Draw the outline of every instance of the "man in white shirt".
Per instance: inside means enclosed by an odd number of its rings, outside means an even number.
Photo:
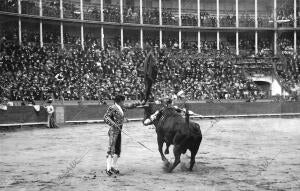
[[[56,124],[54,117],[54,112],[55,112],[54,108],[52,104],[52,100],[53,102],[52,98],[49,98],[47,102],[49,104],[44,108],[46,108],[48,115],[48,122],[47,127],[50,128],[58,128],[58,126]]]

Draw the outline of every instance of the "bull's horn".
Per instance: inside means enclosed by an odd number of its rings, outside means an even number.
[[[145,108],[150,106],[148,105],[139,105],[141,106],[137,106],[137,108]]]

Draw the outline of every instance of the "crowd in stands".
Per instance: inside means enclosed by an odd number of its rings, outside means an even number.
[[[83,9],[84,13],[84,19],[87,20],[91,20],[100,21],[101,19],[100,5],[87,5],[89,6],[85,6]]]
[[[103,13],[104,17],[104,21],[109,22],[120,22],[120,8],[117,6],[108,6],[104,8]]]
[[[105,50],[101,50],[99,38],[86,34],[85,39],[85,50],[80,50],[80,36],[64,32],[64,44],[73,44],[68,49],[62,50],[57,46],[51,46],[60,42],[59,33],[45,32],[43,38],[45,44],[51,44],[42,48],[39,47],[39,33],[28,30],[22,31],[22,46],[17,45],[18,37],[16,29],[7,27],[7,30],[0,31],[0,73],[1,77],[0,81],[1,95],[13,100],[31,99],[38,100],[44,100],[52,94],[55,99],[74,100],[83,99],[87,100],[110,99],[115,95],[122,92],[126,95],[127,99],[141,99],[143,95],[143,78],[142,67],[146,52],[139,49],[138,42],[125,39],[124,50],[120,52],[117,48],[121,44],[117,38],[114,42],[105,41]],[[179,50],[177,39],[168,38],[164,40],[163,49],[156,52],[159,65],[158,82],[154,85],[153,97],[158,98],[167,95],[174,95],[181,90],[185,90],[187,99],[194,100],[227,99],[237,99],[260,98],[261,92],[254,83],[246,79],[242,68],[236,67],[234,62],[235,56],[226,51],[228,47],[221,42],[220,52],[213,51],[216,47],[216,41],[201,41],[202,53],[198,54],[196,43],[188,50]],[[300,82],[299,69],[299,58],[291,56],[286,61],[285,67],[277,71],[282,83],[292,90],[297,88]],[[286,47],[291,47],[292,41],[286,36],[281,37],[278,42],[281,49],[286,51]],[[239,45],[251,49],[254,40],[245,38]],[[259,42],[262,48],[271,46],[269,40],[265,39]],[[148,39],[150,45],[157,48],[157,42]]]
[[[129,8],[124,8],[124,12],[123,10],[124,16],[124,22],[127,23],[140,23],[140,18],[139,7],[127,7]]]
[[[298,58],[294,56],[286,56],[285,59],[286,59],[282,66],[277,68],[277,74],[279,75],[279,79],[281,83],[284,87],[286,89],[291,93],[295,95],[300,89],[300,62],[299,60],[300,58]]]
[[[267,16],[263,15],[259,15],[258,18],[258,27],[270,27],[270,28],[274,27],[274,19],[273,15],[269,15]]]
[[[62,50],[52,47],[47,47],[41,48],[34,46],[19,46],[12,43],[1,47],[1,83],[1,90],[5,92],[5,96],[13,100],[20,100],[23,98],[38,100],[44,100],[52,94],[55,99],[74,100],[84,99],[89,100],[97,100],[100,96],[104,99],[111,99],[116,94],[122,92],[126,95],[128,99],[136,99],[142,89],[138,84],[142,84],[141,77],[137,77],[136,65],[132,64],[142,62],[138,60],[144,56],[134,56],[135,52],[130,51],[121,53],[112,51],[107,51],[91,50],[83,51],[77,48],[71,48],[67,51]],[[143,52],[137,52],[136,55],[141,54]]]
[[[16,12],[18,12],[18,1],[16,0],[3,0],[2,2],[1,0],[0,7],[0,11]]]
[[[167,9],[163,9],[162,12],[162,21],[163,25],[178,25],[178,20],[179,20],[178,16],[175,16],[172,11]]]
[[[34,15],[38,15],[40,14],[39,9],[39,5],[37,3],[39,2],[29,1],[21,1],[21,13],[24,14]]]
[[[293,27],[294,25],[294,8],[293,4],[285,4],[284,2],[284,4],[278,7],[277,10],[277,21],[281,21],[279,22],[278,23],[278,27]]]
[[[198,26],[198,18],[196,14],[183,14],[181,17],[182,26]]]
[[[40,36],[39,32],[29,31],[29,29],[24,29],[22,32],[22,43],[25,45],[39,45],[40,41]],[[47,47],[47,45],[52,46],[59,46],[60,42],[60,34],[57,32],[44,32],[43,37],[43,42]],[[75,34],[72,34],[65,32],[63,38],[64,38],[64,42],[67,47],[69,45],[74,46],[80,46],[80,36]],[[89,41],[88,35],[85,39],[88,41],[86,43],[90,42]],[[14,40],[12,38],[8,38],[8,40]]]
[[[22,41],[25,43],[33,43],[37,45],[38,45],[40,40],[40,36],[39,32],[32,32],[34,31],[29,32],[28,30],[23,30],[22,33]],[[45,37],[46,35],[45,40],[48,42],[51,37],[48,37],[49,35],[52,36],[54,35],[51,33],[47,33],[46,32]]]
[[[206,12],[202,11],[201,13],[200,11],[200,20],[201,26],[212,27],[216,27],[217,25],[217,20],[216,15],[208,14],[210,13]]]
[[[250,14],[246,12],[242,13],[239,13],[240,17],[239,18],[239,27],[255,27],[255,18],[253,13],[251,14]]]
[[[26,99],[43,100],[52,95],[55,99],[72,100],[88,100],[111,99],[120,92],[124,93],[127,99],[135,100],[143,97],[143,78],[142,65],[147,53],[139,48],[139,43],[131,39],[124,39],[124,51],[119,51],[120,40],[116,39],[105,42],[105,49],[101,51],[99,38],[85,33],[85,50],[81,50],[80,46],[81,42],[80,35],[64,32],[63,39],[67,48],[62,50],[57,46],[60,42],[60,32],[44,31],[43,41],[45,45],[43,49],[39,47],[40,34],[29,29],[22,27],[22,46],[17,45],[18,39],[17,29],[7,25],[5,29],[0,29],[0,97],[7,97],[11,100],[21,100]],[[158,98],[168,95],[176,96],[177,92],[184,90],[188,99],[193,100],[262,98],[261,90],[251,81],[246,78],[244,69],[236,66],[234,62],[236,57],[230,54],[228,45],[221,41],[220,52],[213,51],[217,46],[217,41],[201,41],[201,54],[197,53],[197,42],[187,42],[183,40],[182,46],[184,50],[179,50],[178,40],[171,37],[163,39],[163,49],[156,52],[159,68],[158,80],[154,86],[153,97]],[[300,86],[300,68],[299,57],[293,55],[293,38],[287,33],[278,38],[278,51],[282,52],[281,59],[282,63],[276,69],[280,82],[284,87],[294,92]],[[286,22],[279,23],[279,27],[284,26],[293,26],[293,7],[282,7],[277,10],[277,20],[286,20]],[[104,6],[104,21],[120,22],[120,6]],[[43,4],[43,15],[59,18],[59,1],[54,0]],[[148,24],[159,24],[159,9],[144,9],[143,11],[143,23]],[[254,55],[254,35],[240,35],[239,50],[250,50],[250,54]],[[216,14],[200,11],[200,26],[213,27],[217,26]],[[134,7],[124,8],[124,22],[139,23],[140,18],[139,9]],[[270,39],[259,39],[259,57],[268,57],[272,55],[272,44]],[[162,13],[164,25],[178,25],[178,15],[171,10],[163,9]],[[73,3],[64,2],[64,17],[79,19],[81,14]],[[38,5],[30,1],[22,1],[22,13],[39,15]],[[236,19],[234,14],[220,14],[220,26],[232,27],[236,25]],[[84,13],[84,19],[100,20],[100,8],[86,7]],[[182,14],[182,26],[197,26],[198,22],[197,14]],[[254,27],[254,16],[247,13],[241,13],[239,20],[241,27]],[[4,0],[0,5],[0,11],[6,11],[17,12],[17,0]],[[271,17],[258,18],[259,26],[272,25]],[[158,42],[152,39],[146,39],[147,44],[157,48]],[[266,69],[267,74],[271,75],[272,70]]]
[[[55,17],[60,17],[60,4],[59,0],[52,0],[50,1],[44,1],[43,4],[43,14],[44,16]]]
[[[290,3],[281,5],[277,9],[277,19],[278,27],[293,27],[295,18],[294,15],[293,4]],[[119,5],[105,5],[103,9],[104,21],[111,22],[120,22],[120,9]],[[60,5],[59,0],[52,0],[43,2],[43,16],[60,17]],[[78,3],[76,5],[74,2],[67,1],[63,3],[64,18],[80,19],[80,7]],[[162,8],[162,21],[164,25],[178,25],[179,21],[178,14],[178,9],[172,9]],[[84,15],[84,19],[89,20],[98,20],[99,22],[101,16],[99,4],[84,4],[83,9]],[[124,23],[139,23],[140,21],[139,7],[123,7]],[[200,20],[201,26],[212,27],[217,27],[217,22],[216,11],[212,12],[208,12],[204,10],[200,10]],[[159,12],[158,8],[143,8],[143,20],[144,24],[159,24]],[[234,12],[230,13],[227,13],[221,10],[220,19],[220,27],[236,27],[236,17]],[[241,12],[239,14],[239,27],[254,27],[255,25],[254,12]],[[22,11],[23,14],[39,15],[39,6],[38,2],[32,1],[21,1]],[[192,14],[188,12],[191,10],[182,10],[182,15],[181,17],[183,26],[197,26],[198,17],[196,13]],[[4,0],[0,5],[0,11],[18,12],[18,4],[17,0]],[[265,13],[258,17],[258,27],[274,27],[274,20],[273,15],[266,16]],[[297,11],[297,17],[299,18],[299,11]]]
[[[157,82],[154,86],[156,97],[163,97],[164,94],[168,95],[173,94],[182,90],[185,92],[187,100],[207,100],[212,99],[216,100],[221,99],[247,99],[253,96],[257,96],[259,91],[253,82],[246,79],[241,68],[236,67],[234,62],[235,56],[226,53],[210,51],[212,52],[199,54],[191,51],[174,51],[159,57],[159,76]],[[170,86],[171,84],[171,88],[163,88]]]
[[[278,45],[281,51],[287,51],[291,49],[293,49],[293,34],[291,33],[285,33],[281,34],[281,35],[278,40]]]
[[[223,27],[235,27],[236,25],[236,18],[235,14],[223,14],[225,15],[220,15],[220,26]]]
[[[2,38],[0,49],[0,73],[2,77],[0,81],[2,95],[12,100],[32,99],[37,100],[43,100],[52,95],[55,99],[72,100],[87,100],[110,99],[115,95],[122,92],[126,95],[127,99],[135,100],[143,98],[143,64],[146,54],[146,52],[134,47],[126,48],[122,51],[115,49],[108,45],[105,50],[101,50],[92,37],[88,37],[87,43],[94,44],[82,51],[79,47],[72,47],[62,50],[54,46],[48,46],[41,48],[36,45],[28,43],[24,43],[20,46],[13,42],[5,40],[7,38]],[[243,74],[242,70],[234,65],[234,56],[224,52],[208,51],[209,52],[199,54],[195,51],[189,50],[189,51],[174,49],[155,50],[156,52],[159,68],[158,80],[154,87],[153,95],[156,99],[168,95],[175,95],[179,90],[184,90],[188,99],[196,100],[219,99],[235,99],[248,98],[252,96],[257,96],[259,91],[253,82],[246,79]]]
[[[294,55],[293,42],[292,33],[282,33],[278,40],[278,44],[280,55],[283,58],[282,67],[279,67],[277,71],[279,75],[281,83],[282,84],[293,92],[295,93],[300,86],[300,62],[299,53],[298,55]]]
[[[273,53],[273,44],[271,40],[267,38],[263,38],[263,37],[259,39],[258,44],[258,54],[265,57],[272,57]]]
[[[157,9],[148,9],[144,8],[143,11],[143,23],[146,24],[151,24],[158,25],[159,23],[159,10]]]
[[[248,33],[240,33],[239,40],[239,46],[242,55],[254,55],[254,33],[252,32]],[[258,41],[258,47],[259,55],[264,56],[272,56],[274,47],[273,42],[273,38],[270,38],[267,33],[260,33]],[[284,54],[293,54],[293,33],[288,33],[284,32],[279,35],[278,41],[278,45],[277,49]],[[38,44],[40,39],[38,30],[32,30],[25,25],[23,25],[22,32],[22,42],[26,44],[27,42]],[[79,32],[75,33],[70,33],[66,31],[72,31],[72,28],[68,29],[66,26],[63,37],[65,45],[70,45],[81,46],[81,41]],[[60,33],[57,31],[44,31],[43,36],[43,40],[44,44],[60,44]],[[164,35],[162,47],[165,48],[179,49],[179,45],[178,38],[170,33]],[[224,36],[227,40],[226,42],[220,41],[220,50],[234,52],[235,44],[235,37],[230,36]],[[9,30],[0,31],[4,35],[7,40],[18,41],[17,25],[12,28],[5,28]],[[100,45],[100,36],[96,37],[90,34],[89,33],[88,29],[85,33],[85,44],[88,46],[93,46]],[[124,40],[124,47],[140,47],[140,44],[138,38],[125,35]],[[217,48],[217,44],[216,40],[209,40],[211,41],[201,40],[201,51],[207,51]],[[182,49],[197,49],[197,40],[191,41],[187,41],[184,39],[182,39]],[[159,43],[158,37],[154,40],[155,36],[149,36],[145,32],[144,36],[144,40],[153,46],[158,47]],[[115,47],[119,47],[120,42],[114,44]],[[298,48],[299,46],[299,38],[298,40]],[[117,37],[114,41],[118,40]]]

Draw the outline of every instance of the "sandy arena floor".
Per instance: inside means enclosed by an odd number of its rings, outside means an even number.
[[[47,129],[43,128],[0,133],[0,190],[15,191],[56,190],[54,191],[67,190],[93,191],[98,190],[158,190],[226,190],[230,191],[237,190],[300,190],[300,119],[264,119],[223,119],[219,121],[207,120],[197,121],[201,126],[203,138],[196,160],[196,165],[193,172],[187,171],[185,167],[189,162],[188,154],[182,156],[182,162],[172,174],[164,172],[163,165],[157,149],[155,130],[151,127],[145,127],[139,122],[127,123],[124,128],[135,140],[129,138],[123,134],[122,156],[119,165],[121,174],[115,177],[108,177],[104,172],[106,151],[108,139],[107,133],[108,127],[103,124],[86,124],[71,126],[66,126],[59,129]],[[134,140],[142,142],[154,152],[149,151],[138,144]],[[173,161],[172,154],[167,157]]]

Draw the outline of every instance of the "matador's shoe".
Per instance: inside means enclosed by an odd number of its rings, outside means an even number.
[[[119,174],[121,172],[119,170],[112,167],[111,169],[111,173],[112,172],[116,174]]]
[[[110,170],[105,170],[106,174],[109,176],[113,175],[113,172]]]

